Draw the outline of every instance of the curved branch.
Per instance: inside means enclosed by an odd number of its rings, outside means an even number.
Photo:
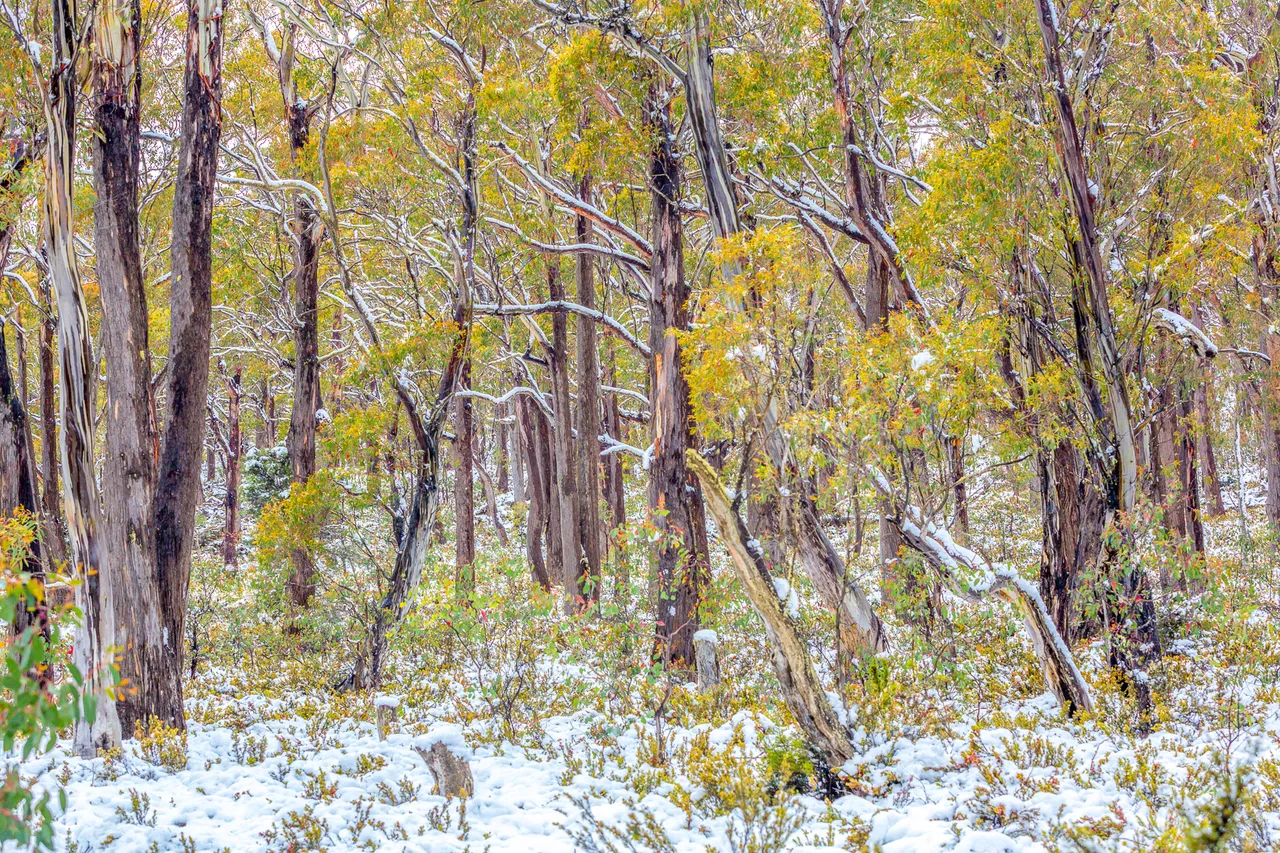
[[[653,356],[650,348],[638,339],[617,320],[596,310],[587,308],[579,304],[562,300],[556,300],[530,305],[475,304],[474,309],[475,313],[496,316],[526,316],[544,313],[567,312],[588,318],[607,327],[647,358]]]

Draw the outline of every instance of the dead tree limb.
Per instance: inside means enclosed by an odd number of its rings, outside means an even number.
[[[729,551],[739,580],[764,624],[772,653],[774,669],[786,703],[811,746],[831,768],[839,768],[855,754],[848,732],[831,703],[818,677],[804,640],[794,619],[777,593],[773,579],[759,551],[748,544],[751,538],[745,524],[734,508],[715,470],[703,456],[691,449],[686,454],[688,464],[701,483],[707,506],[716,520],[721,540]]]

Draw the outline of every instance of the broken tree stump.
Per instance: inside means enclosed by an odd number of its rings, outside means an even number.
[[[720,681],[720,673],[717,654],[717,645],[718,637],[715,631],[707,629],[696,631],[693,637],[698,689],[702,691],[707,691],[719,685]]]
[[[447,798],[469,798],[474,793],[474,782],[469,763],[466,759],[455,753],[443,739],[432,741],[429,747],[415,745],[415,749],[425,762],[436,783],[436,793]]]
[[[374,700],[376,715],[377,732],[379,741],[385,741],[391,725],[397,721],[397,711],[400,704],[399,696],[379,695]]]

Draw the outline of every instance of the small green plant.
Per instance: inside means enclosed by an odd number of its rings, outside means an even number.
[[[242,735],[238,732],[233,732],[232,752],[237,763],[248,766],[252,766],[261,763],[266,758],[267,741],[265,737],[258,737],[251,735]]]
[[[332,801],[337,796],[337,780],[330,781],[323,769],[314,774],[304,773],[303,793],[305,797],[327,803]]]
[[[116,807],[116,814],[125,823],[138,826],[155,827],[157,819],[157,814],[151,807],[149,795],[130,788],[128,792],[130,797],[130,804],[127,810],[123,807]]]
[[[186,732],[170,725],[156,717],[151,717],[140,729],[137,736],[139,753],[145,761],[173,773],[186,768],[188,760],[188,741]]]
[[[563,828],[573,841],[574,849],[580,853],[677,853],[676,845],[653,812],[627,799],[628,813],[622,826],[618,827],[602,822],[594,813],[588,796],[584,794],[580,797],[567,796],[578,812],[576,822]]]
[[[314,807],[309,805],[302,811],[291,811],[274,826],[263,834],[269,850],[278,853],[326,853],[329,848],[325,842],[332,843],[327,821],[314,815]]]
[[[421,789],[421,785],[415,785],[407,776],[400,779],[395,788],[384,782],[379,782],[377,786],[378,800],[388,806],[398,806],[416,800]]]

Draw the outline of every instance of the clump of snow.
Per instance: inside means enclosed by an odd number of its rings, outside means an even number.
[[[416,737],[413,742],[413,747],[429,750],[432,745],[441,741],[451,753],[462,758],[469,758],[473,752],[467,742],[461,726],[443,724],[430,727],[426,733]]]
[[[704,641],[714,643],[718,643],[718,636],[717,632],[711,629],[702,629],[694,633],[693,638],[694,642]]]
[[[935,358],[931,352],[927,350],[923,350],[913,355],[910,365],[912,371],[918,371],[935,361]]]
[[[401,697],[395,695],[385,694],[379,694],[374,697],[373,703],[375,707],[385,707],[395,709],[399,708],[402,703]]]
[[[788,613],[792,618],[799,618],[799,601],[797,593],[786,579],[780,578],[773,578],[773,586],[778,598],[784,602]]]

